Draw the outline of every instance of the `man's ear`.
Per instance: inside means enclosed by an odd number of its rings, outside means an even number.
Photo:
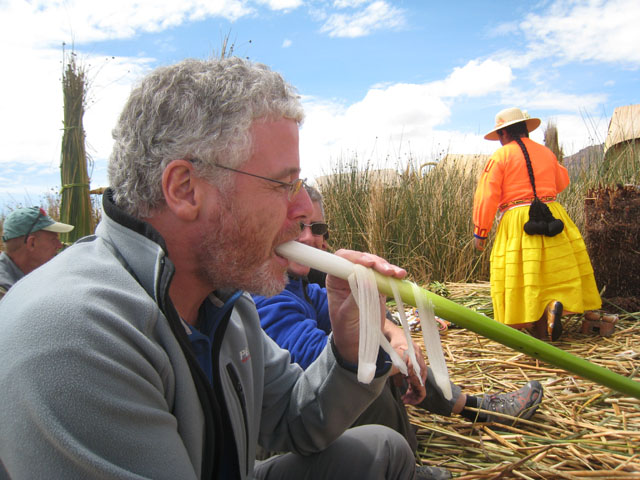
[[[199,207],[200,207],[197,200],[196,189],[199,182],[192,163],[186,160],[178,159],[170,162],[164,169],[162,179],[162,186],[165,199],[168,208],[178,217],[187,221],[191,221],[197,218]]]
[[[36,233],[34,232],[30,234],[29,234],[26,239],[25,245],[28,249],[33,250],[35,247],[36,237],[34,233]]]

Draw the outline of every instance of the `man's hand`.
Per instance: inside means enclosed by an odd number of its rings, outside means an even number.
[[[418,364],[420,368],[420,375],[422,382],[413,368],[413,365],[408,354],[408,347],[405,335],[402,328],[396,325],[386,318],[383,330],[391,345],[394,349],[405,362],[409,373],[408,380],[408,388],[406,392],[403,396],[403,403],[415,405],[421,402],[424,398],[426,394],[425,383],[427,375],[427,369],[423,352],[416,342],[412,341],[413,346]],[[398,368],[392,367],[391,375],[398,374]]]
[[[347,281],[328,274],[326,282],[330,316],[335,346],[343,359],[351,363],[358,363],[359,334],[359,311]],[[335,254],[356,263],[372,268],[379,273],[391,277],[401,279],[407,275],[405,270],[388,262],[380,257],[371,254],[341,249],[336,252]],[[379,314],[381,327],[385,316],[385,295],[379,295]]]
[[[485,238],[480,238],[474,237],[474,245],[477,250],[482,251],[486,248],[485,247],[487,239]]]
[[[413,343],[416,357],[418,364],[420,367],[420,375],[422,382],[418,379],[417,373],[413,370],[413,366],[409,358],[408,353],[405,357],[409,373],[407,390],[403,396],[402,399],[405,404],[417,405],[426,397],[426,389],[425,385],[427,374],[427,368],[422,350],[414,341]]]

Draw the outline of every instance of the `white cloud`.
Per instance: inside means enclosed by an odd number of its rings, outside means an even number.
[[[334,0],[333,5],[336,8],[353,8],[358,7],[364,4],[369,2],[371,0]]]
[[[79,44],[103,40],[129,37],[140,31],[155,31],[207,16],[216,15],[232,20],[251,12],[244,1],[234,0],[217,1],[191,0],[176,2],[169,0],[113,0],[106,2],[79,0],[27,2],[19,0],[0,2],[0,43],[13,46],[4,51],[3,61],[7,67],[0,79],[0,89],[4,92],[3,109],[13,114],[0,117],[0,127],[14,140],[5,146],[5,152],[0,162],[18,161],[51,164],[58,161],[61,132],[62,110],[61,82],[62,70],[62,43],[66,40],[68,52],[72,42]],[[81,63],[93,65],[87,75],[95,83],[90,90],[96,101],[95,105],[90,105],[86,114],[86,123],[91,126],[88,141],[104,157],[104,149],[109,147],[110,130],[113,126],[117,112],[128,94],[131,83],[154,60],[147,58],[121,58],[108,61],[93,55],[79,56]],[[93,132],[107,130],[107,134]]]
[[[526,15],[524,22],[499,25],[490,35],[513,35],[519,45],[525,33],[525,48],[520,51],[500,51],[488,58],[473,59],[452,69],[447,77],[425,84],[397,83],[372,86],[356,103],[348,104],[309,98],[304,99],[307,118],[301,132],[301,159],[304,176],[318,176],[339,158],[371,160],[390,168],[412,156],[422,161],[434,160],[444,153],[489,153],[497,148],[496,143],[483,141],[481,133],[470,134],[449,127],[459,111],[495,106],[495,110],[516,104],[532,112],[555,112],[561,142],[567,155],[604,139],[608,119],[588,116],[585,112],[599,111],[607,99],[605,94],[569,94],[554,65],[560,62],[586,61],[616,63],[634,67],[640,65],[640,12],[635,0],[558,0],[543,13]],[[138,35],[213,16],[234,20],[257,12],[251,5],[262,5],[279,12],[301,7],[302,0],[187,0],[178,3],[172,0],[113,0],[109,2],[78,0],[27,2],[23,0],[0,0],[0,43],[12,46],[3,50],[5,68],[0,79],[3,96],[3,111],[12,114],[0,116],[0,128],[10,140],[3,145],[0,192],[19,192],[46,178],[49,187],[59,165],[62,118],[61,76],[62,72],[61,41],[83,44]],[[103,58],[82,53],[80,60],[89,67],[90,97],[85,119],[88,153],[98,161],[94,173],[95,187],[106,182],[105,163],[111,149],[111,130],[133,83],[156,62],[154,58]],[[383,30],[404,28],[409,22],[406,11],[384,0],[336,0],[308,6],[314,21],[325,21],[322,31],[332,37],[362,37]],[[542,127],[531,135],[536,141],[542,141]],[[293,45],[288,37],[282,41],[282,49]]]
[[[514,21],[502,23],[494,27],[487,31],[487,36],[490,38],[502,37],[506,37],[512,35],[518,35],[520,32],[518,23]]]
[[[241,0],[212,1],[202,0],[185,0],[178,2],[171,0],[140,0],[133,2],[126,0],[111,0],[107,2],[80,0],[67,0],[63,2],[48,0],[35,3],[18,0],[9,0],[2,3],[0,9],[0,39],[11,39],[10,44],[25,44],[37,46],[56,45],[71,39],[81,43],[119,38],[128,38],[140,32],[156,32],[190,21],[200,20],[212,16],[218,16],[233,21],[254,11]],[[24,32],[26,25],[30,29]]]
[[[90,79],[89,96],[84,121],[87,137],[88,153],[92,155],[98,154],[99,158],[105,159],[110,152],[112,144],[111,131],[131,91],[132,86],[149,70],[152,59],[147,58],[131,59],[119,57],[107,59],[101,58],[86,59],[98,67],[93,70],[89,71]]]
[[[300,0],[259,0],[258,3],[268,6],[270,9],[278,11],[286,11],[294,9],[302,5],[304,1]]]
[[[529,39],[531,49],[540,56],[557,57],[565,61],[595,61],[609,63],[617,63],[640,66],[640,16],[637,0],[591,0],[587,1],[571,0],[559,0],[543,15],[529,14],[520,26]]]
[[[0,79],[0,89],[3,93],[3,109],[4,115],[0,116],[0,128],[11,141],[4,142],[0,162],[6,175],[11,168],[17,172],[8,183],[0,179],[0,190],[4,196],[13,193],[24,196],[24,192],[43,191],[59,183],[59,167],[61,146],[63,113],[62,84],[62,43],[66,40],[68,53],[71,43],[81,44],[103,40],[129,37],[141,31],[157,31],[167,27],[207,16],[216,15],[233,20],[251,12],[241,0],[224,1],[188,0],[182,2],[141,0],[136,2],[117,0],[102,2],[79,0],[26,2],[21,0],[0,1],[0,43],[11,47],[3,50],[4,71]],[[96,162],[93,179],[103,186],[106,179],[104,166],[111,149],[111,130],[134,82],[147,70],[154,58],[106,58],[90,54],[84,54],[77,48],[79,63],[87,68],[89,97],[84,122],[87,139],[87,152]],[[47,186],[37,188],[38,181]]]
[[[63,108],[62,89],[62,52],[57,50],[28,50],[29,61],[22,61],[27,52],[23,50],[11,50],[7,62],[12,65],[20,65],[14,71],[17,75],[5,75],[1,81],[4,93],[3,108],[12,114],[0,116],[0,129],[11,134],[12,142],[6,143],[1,161],[22,161],[48,163],[59,158],[59,146],[62,135]],[[87,109],[84,120],[89,134],[88,140],[95,146],[104,147],[103,140],[92,138],[93,132],[104,131],[106,123],[109,132],[115,123],[116,113],[122,106],[129,93],[132,83],[146,68],[149,59],[107,59],[100,57],[78,55],[78,64],[86,69],[88,82],[87,89],[89,93]]]
[[[547,119],[539,129],[542,134],[549,120],[553,120],[557,126],[559,142],[564,151],[565,155],[571,155],[588,146],[604,143],[607,133],[609,119],[602,116],[590,116],[584,112],[574,115],[558,115]]]
[[[496,104],[496,112],[503,106],[519,105],[533,113],[540,111],[558,111],[571,113],[556,117],[565,154],[571,154],[586,146],[603,141],[599,137],[606,132],[606,120],[597,119],[598,126],[588,133],[584,120],[578,121],[585,112],[597,110],[606,99],[605,95],[592,94],[580,95],[535,86],[528,90],[519,82],[508,64],[491,59],[470,61],[462,67],[456,67],[445,79],[424,84],[396,84],[372,87],[360,101],[350,105],[307,98],[304,102],[307,116],[301,132],[301,161],[304,175],[315,177],[329,172],[337,160],[358,158],[362,161],[372,161],[376,166],[396,168],[398,161],[404,166],[410,157],[423,162],[438,159],[447,153],[491,153],[497,148],[496,144],[483,139],[484,132],[475,134],[448,129],[449,122],[458,105],[470,98],[496,98],[487,102]],[[533,140],[543,143],[543,127],[532,133]]]
[[[577,112],[581,110],[586,110],[588,111],[596,109],[605,102],[606,98],[605,94],[588,94],[580,95],[561,92],[562,91],[550,90],[538,91],[534,90],[525,94],[528,99],[525,103],[532,109],[537,108],[537,109],[556,110],[570,112]]]
[[[313,176],[322,175],[322,170],[328,171],[330,159],[334,161],[342,157],[353,158],[354,154],[362,159],[374,161],[379,166],[395,167],[397,161],[406,164],[409,156],[424,161],[440,158],[445,153],[490,152],[492,146],[487,146],[482,136],[443,129],[450,119],[452,106],[458,99],[499,92],[508,87],[513,78],[510,67],[493,60],[478,61],[474,60],[461,67],[457,67],[443,80],[422,84],[409,84],[403,83],[372,87],[362,100],[349,106],[337,103],[319,102],[314,99],[306,99],[304,103],[307,116],[301,132],[301,159],[304,175]]]
[[[321,32],[328,33],[330,37],[344,37],[353,38],[366,36],[377,30],[397,29],[403,27],[406,23],[403,10],[393,7],[385,1],[375,1],[367,6],[365,9],[351,14],[336,13],[329,16],[325,23],[321,28]]]
[[[382,88],[372,88],[361,101],[349,106],[337,103],[321,102],[311,99],[304,99],[306,119],[301,131],[301,162],[304,175],[315,177],[329,172],[331,163],[341,158],[358,158],[371,161],[380,166],[395,167],[397,162],[405,163],[411,155],[425,156],[425,152],[433,152],[437,143],[447,141],[439,136],[435,128],[449,118],[450,110],[446,102],[434,93],[430,85],[397,84]]]
[[[444,80],[434,84],[441,95],[449,97],[455,97],[466,96],[475,97],[498,91],[505,88],[510,85],[514,77],[511,68],[507,65],[498,61],[489,59],[481,62],[477,60],[469,61],[464,67],[455,67],[450,75]]]

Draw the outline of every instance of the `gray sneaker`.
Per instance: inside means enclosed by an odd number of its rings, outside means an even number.
[[[543,397],[543,388],[539,381],[530,381],[517,391],[501,394],[486,394],[481,396],[479,408],[489,411],[524,419],[528,419],[532,417],[536,411]],[[486,417],[486,422],[495,422],[507,425],[512,425],[518,421],[515,419],[485,413]]]
[[[443,468],[438,467],[421,465],[422,466],[416,466],[416,468],[414,480],[447,480],[452,478],[451,473],[447,470]]]

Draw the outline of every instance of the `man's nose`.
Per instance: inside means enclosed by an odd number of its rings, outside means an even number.
[[[295,196],[291,201],[289,207],[289,214],[290,218],[301,220],[302,217],[308,217],[312,215],[313,211],[313,206],[309,195],[304,187],[295,195]]]
[[[307,226],[303,226],[300,234],[297,241],[310,245],[313,243],[313,235],[311,231],[311,227]]]

